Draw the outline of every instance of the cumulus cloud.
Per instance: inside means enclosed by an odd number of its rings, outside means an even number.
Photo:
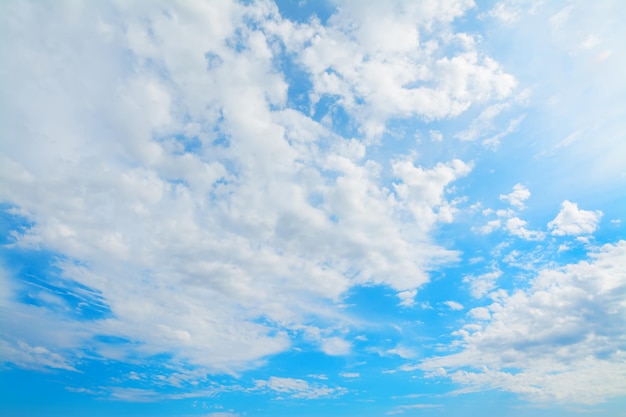
[[[432,30],[433,26],[447,24],[473,6],[471,1],[460,0],[456,1],[430,3],[393,1],[384,3],[372,1],[364,2],[346,1],[335,15],[330,18],[327,26],[316,25],[279,27],[282,36],[288,36],[287,47],[299,55],[299,61],[312,76],[313,86],[312,96],[314,101],[325,95],[337,97],[336,104],[350,113],[359,121],[362,131],[369,137],[375,137],[383,133],[388,118],[418,116],[428,120],[445,118],[459,114],[475,103],[506,98],[516,85],[516,79],[504,72],[498,63],[489,57],[481,55],[476,48],[477,39],[466,33],[457,35]],[[450,56],[445,53],[448,47],[460,48],[461,52]]]
[[[507,202],[513,206],[518,209],[524,208],[524,201],[528,199],[531,195],[530,191],[523,185],[518,183],[513,187],[513,191],[509,194],[504,195],[500,195],[500,200]]]
[[[590,259],[558,269],[542,269],[526,288],[509,293],[503,292],[493,298],[493,304],[470,310],[470,316],[477,319],[455,333],[460,339],[462,350],[451,355],[431,358],[422,362],[420,368],[430,373],[443,369],[448,377],[471,390],[489,388],[512,392],[534,401],[594,404],[610,398],[626,394],[626,369],[624,358],[623,330],[626,325],[626,306],[624,302],[626,291],[626,241],[606,245],[590,255]]]
[[[548,223],[548,227],[552,234],[557,236],[589,234],[593,233],[597,228],[603,214],[600,210],[594,211],[580,210],[577,204],[566,200],[562,203],[560,211],[554,219]]]
[[[545,236],[544,232],[530,230],[526,227],[527,221],[523,220],[518,217],[512,217],[507,220],[506,225],[507,230],[512,234],[523,239],[528,240],[542,240]]]
[[[483,216],[493,216],[494,214],[498,217],[493,220],[489,220],[485,225],[478,227],[473,227],[474,230],[482,234],[489,234],[497,230],[502,229],[506,231],[510,234],[525,240],[540,240],[544,239],[545,235],[544,231],[530,230],[527,226],[528,222],[515,215],[525,208],[525,201],[531,196],[531,192],[523,185],[519,183],[513,186],[513,191],[508,194],[500,194],[499,199],[509,204],[509,208],[496,210],[489,208],[482,211]]]
[[[317,111],[290,105],[286,75],[275,63],[280,50],[288,51],[294,64],[302,65],[314,86],[306,102],[313,110],[320,101],[333,99],[364,127],[361,139],[375,137],[389,118],[419,116],[429,120],[457,115],[473,104],[507,97],[516,82],[494,60],[479,53],[470,38],[450,35],[438,40],[460,46],[458,54],[428,41],[433,25],[450,22],[472,6],[468,1],[438,3],[433,9],[421,4],[348,3],[323,26],[318,20],[297,24],[281,17],[276,6],[267,2],[250,3],[192,1],[178,4],[66,3],[53,8],[45,4],[10,3],[0,26],[8,47],[3,49],[3,110],[1,162],[2,200],[30,226],[14,231],[13,250],[46,250],[57,255],[58,282],[89,290],[84,304],[100,312],[95,317],[75,316],[54,307],[53,297],[47,297],[37,308],[20,305],[14,292],[3,297],[3,309],[18,311],[26,327],[10,326],[20,336],[6,341],[12,346],[32,346],[31,355],[15,362],[71,367],[81,347],[89,346],[99,356],[123,361],[141,355],[169,354],[174,361],[213,372],[232,372],[257,366],[265,357],[288,349],[295,333],[314,322],[329,323],[329,334],[319,338],[319,349],[332,356],[349,353],[351,342],[332,335],[346,320],[337,304],[353,285],[382,284],[398,292],[402,304],[411,305],[416,289],[429,281],[429,271],[458,257],[457,253],[432,243],[431,234],[438,224],[453,221],[456,208],[447,194],[452,183],[470,172],[473,164],[457,159],[430,165],[404,159],[378,162],[368,156],[369,141],[342,137]],[[372,16],[377,16],[376,33],[384,33],[388,40],[372,37]],[[57,322],[57,337],[39,327]]]

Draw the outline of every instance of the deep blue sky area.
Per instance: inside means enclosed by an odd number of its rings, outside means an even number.
[[[0,415],[10,417],[134,416],[165,417],[395,416],[626,417],[626,232],[626,104],[624,3],[617,1],[430,1],[257,1],[45,2],[8,0],[0,3]]]

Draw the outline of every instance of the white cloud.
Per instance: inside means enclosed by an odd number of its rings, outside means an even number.
[[[442,407],[442,405],[440,404],[413,404],[409,405],[404,405],[398,406],[393,410],[386,413],[388,415],[390,415],[403,414],[405,411],[410,410],[429,409]]]
[[[39,308],[16,302],[16,289],[0,285],[3,331],[12,336],[0,341],[3,359],[24,367],[79,369],[78,355],[85,346],[96,355],[121,361],[142,355],[170,354],[173,368],[183,363],[202,372],[234,372],[259,365],[268,356],[288,349],[296,332],[320,322],[333,324],[314,338],[321,351],[332,356],[349,354],[353,346],[337,331],[349,321],[337,305],[353,285],[378,283],[396,290],[402,305],[413,306],[418,288],[429,281],[429,272],[458,255],[432,243],[431,233],[439,223],[453,222],[456,208],[448,193],[454,181],[469,174],[473,164],[456,159],[430,165],[406,159],[378,162],[371,160],[369,144],[380,135],[389,119],[420,117],[426,121],[456,116],[475,104],[488,103],[463,138],[475,139],[490,131],[494,119],[505,109],[516,82],[498,63],[478,50],[478,36],[451,33],[450,23],[474,4],[470,1],[427,2],[348,2],[323,26],[317,19],[299,25],[280,18],[272,3],[187,2],[179,3],[63,3],[59,5],[12,3],[0,23],[7,48],[2,48],[3,75],[0,172],[3,199],[32,222],[32,228],[17,233],[17,247],[52,250],[66,258],[59,262],[60,280],[74,281],[94,292],[84,301],[112,314],[89,322],[74,320],[61,309],[61,298],[38,292]],[[287,80],[273,62],[284,46],[312,77],[311,109],[287,109]],[[304,380],[273,377],[258,386],[292,398],[317,398],[340,395],[344,389],[312,384]],[[314,109],[321,99],[335,100],[329,111],[341,106],[369,140],[340,138]],[[555,235],[592,233],[602,213],[575,209],[574,224],[560,214],[548,225]],[[482,229],[485,234],[504,226],[513,235],[530,240],[544,237],[511,211],[502,210]],[[530,295],[523,292],[490,306],[471,309],[467,316],[498,325],[516,314],[510,306]],[[471,279],[471,294],[481,298],[492,290],[497,276],[486,274]],[[148,400],[160,395],[152,390],[111,390],[113,398]],[[519,184],[503,200],[520,210],[531,193]],[[570,391],[569,381],[539,373],[540,383],[550,387],[545,395],[558,397],[557,382]],[[596,384],[591,368],[607,364],[592,356],[582,381]],[[96,336],[112,336],[133,342],[123,347],[103,342]],[[506,375],[494,374],[494,384],[515,391]],[[479,377],[458,373],[453,377],[462,382],[482,384]],[[408,358],[413,353],[399,347],[386,352]],[[521,119],[512,119],[504,134],[513,131]],[[438,144],[444,133],[433,130],[430,137]],[[453,300],[445,303],[453,310],[465,308]],[[609,376],[622,375],[607,366]]]
[[[461,339],[462,351],[451,355],[427,359],[421,365],[421,369],[430,372],[444,367],[451,380],[474,389],[494,388],[516,393],[533,401],[594,404],[609,398],[626,395],[626,370],[623,347],[623,330],[626,325],[626,304],[623,300],[626,287],[626,240],[613,245],[606,245],[591,255],[591,260],[568,265],[559,269],[542,269],[531,282],[529,288],[517,290],[510,294],[501,293],[492,304],[479,310],[473,309],[471,315],[481,320],[470,324],[456,333]]]
[[[391,170],[367,158],[367,143],[340,137],[305,113],[288,107],[286,78],[275,65],[275,52],[286,46],[313,77],[315,99],[337,95],[345,109],[374,135],[390,116],[436,118],[456,115],[474,103],[507,96],[515,82],[496,62],[477,53],[471,42],[462,44],[463,54],[444,56],[436,51],[436,42],[422,42],[422,32],[438,22],[449,22],[471,6],[471,2],[440,3],[431,8],[421,5],[349,4],[324,27],[317,20],[297,25],[281,18],[271,3],[190,2],[178,3],[64,3],[54,9],[45,4],[11,3],[0,25],[8,48],[2,48],[3,76],[3,109],[1,171],[4,201],[28,217],[33,226],[16,234],[16,246],[60,253],[60,280],[73,281],[92,290],[110,316],[83,324],[58,311],[51,315],[51,298],[38,309],[19,306],[12,292],[3,299],[3,306],[15,307],[26,327],[10,326],[20,336],[6,343],[40,346],[65,358],[48,365],[73,364],[80,347],[91,346],[100,357],[124,360],[138,354],[170,353],[174,363],[185,363],[212,372],[232,372],[257,366],[265,357],[288,349],[293,333],[315,321],[346,322],[336,303],[352,285],[378,283],[394,288],[408,306],[416,289],[428,282],[430,270],[457,257],[457,253],[431,243],[430,234],[439,222],[451,222],[455,209],[445,194],[452,182],[470,172],[472,165],[457,159],[430,168],[406,161],[394,161]],[[320,350],[333,356],[350,352],[349,341],[325,335],[319,339]],[[125,348],[100,341],[96,335],[135,341]],[[371,32],[371,15],[382,19],[377,31]],[[40,327],[55,322],[58,336]],[[394,42],[381,41],[371,33],[385,33]]]
[[[488,234],[501,228],[513,235],[526,240],[542,240],[545,236],[545,232],[529,230],[527,227],[528,222],[516,216],[517,211],[525,208],[525,201],[531,196],[531,192],[523,184],[518,183],[513,187],[513,191],[508,194],[500,194],[499,199],[508,203],[512,207],[505,209],[500,209],[496,210],[489,208],[482,210],[483,216],[492,216],[494,213],[498,218],[493,220],[489,220],[486,224],[480,227],[473,227],[472,230],[484,234]]]
[[[229,412],[212,412],[214,413],[209,413],[202,416],[204,417],[240,417],[241,415],[237,413]]]
[[[360,373],[356,372],[342,372],[339,374],[341,377],[348,378],[358,378],[360,377]]]
[[[21,367],[39,370],[47,368],[52,369],[60,369],[77,372],[77,371],[68,359],[64,358],[61,354],[53,352],[42,346],[31,346],[22,341],[18,341],[14,345],[5,340],[0,340],[0,345],[2,349],[2,360],[13,363]]]
[[[351,347],[351,343],[339,337],[331,337],[329,338],[323,338],[321,341],[321,350],[325,353],[332,356],[346,355],[350,353]]]
[[[464,309],[464,306],[461,304],[455,301],[444,301],[446,302],[442,302],[451,309],[454,310],[460,310]]]
[[[501,225],[501,221],[500,219],[496,219],[494,220],[488,221],[487,224],[479,228],[479,231],[484,234],[488,234],[491,233],[496,230],[500,229]]]
[[[402,208],[412,214],[413,218],[422,220],[424,226],[432,225],[437,221],[449,223],[453,220],[454,208],[443,197],[446,186],[451,182],[468,174],[472,170],[472,165],[456,159],[448,163],[439,163],[432,169],[425,169],[415,165],[409,160],[396,161],[392,163],[392,168],[396,177],[403,181],[392,185],[400,201],[406,205]]]
[[[491,314],[488,308],[484,307],[478,307],[471,309],[468,313],[469,316],[476,319],[483,320],[487,320],[491,319]]]
[[[387,355],[396,355],[404,359],[411,358],[416,356],[416,352],[412,349],[405,346],[399,345],[394,348],[385,351],[384,354]]]
[[[565,200],[561,206],[561,210],[553,220],[548,223],[548,227],[552,234],[559,236],[570,235],[591,234],[596,230],[603,214],[601,211],[588,211],[578,209],[578,204]]]
[[[531,195],[530,191],[523,185],[518,183],[513,187],[513,191],[509,194],[499,196],[500,200],[508,202],[511,205],[518,209],[524,209],[524,201],[528,199]]]
[[[343,2],[337,13],[330,18],[326,27],[319,25],[281,27],[278,31],[284,37],[289,48],[298,54],[300,61],[312,76],[314,90],[312,94],[314,100],[324,95],[338,96],[336,104],[345,109],[357,119],[368,137],[377,137],[382,133],[388,118],[419,116],[428,120],[444,118],[457,115],[475,103],[508,97],[516,83],[513,77],[505,73],[495,61],[478,53],[475,38],[467,34],[456,35],[433,31],[432,26],[448,24],[474,5],[470,0],[428,3],[416,2]],[[457,46],[461,50],[452,56],[445,54],[447,46]]]
[[[515,5],[508,4],[507,2],[498,2],[490,11],[489,9],[488,15],[497,19],[505,23],[513,23],[519,19],[521,12]]]
[[[293,378],[271,377],[267,380],[257,380],[255,389],[267,389],[281,395],[285,395],[291,398],[308,399],[312,399],[341,396],[347,392],[345,388],[341,387],[329,387],[318,384],[311,384],[305,380]]]
[[[401,301],[399,304],[405,306],[413,306],[415,303],[415,298],[417,294],[417,290],[404,290],[406,291],[401,291],[397,294]]]
[[[539,231],[534,231],[526,229],[527,222],[523,220],[518,217],[512,217],[507,220],[506,226],[509,232],[514,235],[526,240],[542,240],[545,236],[543,232]]]
[[[476,276],[469,275],[463,278],[463,282],[470,284],[470,289],[471,293],[474,298],[482,298],[491,291],[496,288],[496,282],[498,278],[502,275],[502,271],[498,270],[490,272]]]
[[[430,139],[435,142],[442,142],[443,140],[443,136],[442,132],[435,130],[430,130],[429,135],[430,133]]]
[[[495,150],[500,144],[500,140],[509,135],[517,130],[519,126],[525,118],[525,115],[521,115],[509,121],[509,122],[506,128],[500,132],[485,139],[482,143],[486,146],[490,148]]]
[[[455,134],[455,137],[462,141],[473,141],[485,135],[494,129],[494,119],[505,110],[510,107],[510,103],[498,103],[487,107],[471,122],[468,128]]]

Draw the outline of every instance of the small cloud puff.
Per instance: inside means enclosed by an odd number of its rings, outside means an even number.
[[[526,187],[519,183],[513,187],[513,191],[509,194],[499,196],[499,199],[507,202],[511,205],[519,209],[524,209],[524,201],[528,199],[531,195],[530,191]]]
[[[351,349],[351,344],[347,341],[339,337],[332,337],[321,340],[321,350],[328,355],[335,356],[345,355],[349,353]]]
[[[596,230],[603,214],[602,211],[590,211],[578,209],[578,205],[567,200],[562,202],[561,210],[556,217],[552,221],[548,223],[548,227],[553,235],[561,236],[570,235],[591,234]]]
[[[464,309],[464,306],[461,304],[457,302],[453,301],[446,301],[442,303],[446,305],[451,309],[454,310],[460,310]]]
[[[518,217],[512,217],[506,221],[506,226],[509,232],[514,235],[526,240],[542,240],[544,237],[544,233],[539,231],[534,231],[526,229],[527,222],[523,220]]]

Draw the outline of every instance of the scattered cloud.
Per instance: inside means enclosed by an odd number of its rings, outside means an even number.
[[[464,309],[464,306],[461,304],[455,301],[444,301],[446,302],[442,302],[451,309],[454,310],[460,310]]]
[[[47,369],[59,369],[77,372],[77,370],[68,359],[64,358],[61,354],[53,352],[42,346],[31,346],[22,341],[17,341],[14,345],[5,340],[0,340],[0,345],[2,348],[2,354],[4,361],[10,362],[25,368],[41,370]]]
[[[533,231],[526,228],[527,222],[523,220],[518,217],[512,217],[507,220],[506,225],[507,230],[512,234],[523,239],[528,240],[542,240],[545,236],[544,232],[538,231]]]
[[[455,393],[500,389],[534,401],[593,404],[626,394],[624,364],[624,253],[617,202],[624,180],[623,55],[624,27],[620,2],[555,4],[531,0],[505,0],[486,5],[469,0],[288,2],[259,1],[91,2],[81,0],[51,4],[33,1],[5,2],[0,18],[2,76],[0,80],[0,226],[4,232],[0,258],[0,358],[4,367],[54,374],[71,395],[140,403],[220,396],[223,403],[251,394],[283,400],[346,399],[341,377],[367,389],[406,378],[446,378],[463,387]],[[256,410],[201,406],[212,417],[244,416]],[[390,415],[440,406],[436,404],[389,404]],[[93,362],[104,364],[101,376],[86,371]],[[572,200],[603,209],[584,211]],[[562,202],[559,214],[541,212]],[[382,365],[375,373],[363,371],[377,361]],[[603,215],[612,220],[597,235]]]
[[[430,269],[457,259],[458,253],[430,242],[430,232],[439,224],[453,221],[455,209],[446,192],[454,181],[471,173],[471,164],[457,159],[429,166],[405,160],[393,161],[390,171],[366,155],[366,142],[343,138],[323,123],[321,115],[287,107],[288,80],[276,65],[274,51],[284,47],[312,78],[309,104],[314,107],[331,97],[374,138],[390,117],[400,113],[407,117],[442,118],[460,113],[473,103],[508,95],[515,82],[493,59],[472,53],[436,58],[435,45],[408,41],[405,35],[438,22],[450,22],[470,5],[438,5],[435,11],[420,5],[404,5],[406,15],[387,5],[343,8],[324,26],[316,20],[300,25],[282,17],[271,3],[223,3],[212,5],[192,2],[175,5],[166,14],[158,3],[131,6],[90,4],[78,9],[68,4],[51,11],[42,5],[29,10],[12,5],[13,14],[31,23],[39,14],[53,13],[23,38],[14,24],[5,25],[15,51],[31,50],[41,61],[34,67],[26,54],[18,53],[7,71],[33,81],[31,92],[12,87],[4,92],[17,102],[33,104],[11,108],[1,135],[7,139],[2,158],[3,198],[33,221],[31,226],[15,232],[14,249],[43,248],[62,255],[60,279],[75,282],[98,293],[112,314],[91,327],[69,322],[74,331],[83,328],[82,343],[94,344],[100,356],[120,360],[142,352],[161,353],[213,372],[234,372],[255,367],[264,358],[290,348],[290,335],[318,320],[344,321],[334,303],[354,285],[384,284],[399,292],[402,304],[411,306],[416,289],[428,282]],[[392,43],[371,38],[371,16],[403,17],[404,24],[386,24]],[[349,354],[351,343],[338,337],[320,337],[319,350],[332,356]],[[123,349],[94,341],[101,336],[137,342]],[[69,60],[60,65],[53,45],[66,45]],[[56,22],[70,22],[67,31],[56,31]],[[44,344],[50,352],[58,350],[53,338]],[[22,342],[32,345],[36,336],[30,333]],[[137,65],[122,65],[129,58]],[[465,80],[457,85],[456,73]]]
[[[214,413],[209,413],[204,415],[203,417],[239,417],[242,415],[241,414],[230,412],[212,412]]]
[[[421,363],[420,369],[430,372],[442,368],[446,370],[446,375],[454,381],[471,389],[498,389],[516,393],[530,400],[548,402],[594,404],[626,393],[626,370],[624,359],[622,331],[625,325],[626,306],[623,302],[626,285],[626,273],[623,267],[626,261],[626,240],[613,245],[606,245],[590,255],[590,260],[568,265],[562,268],[541,270],[526,289],[520,289],[510,294],[500,294],[492,304],[470,313],[480,321],[470,323],[456,333],[461,339],[462,352],[430,358]]]
[[[321,348],[323,352],[329,355],[334,356],[345,355],[350,353],[351,347],[351,343],[341,338],[337,337],[332,337],[330,338],[326,338],[321,341]]]
[[[305,380],[292,378],[271,377],[267,380],[260,380],[256,381],[255,389],[266,389],[277,394],[280,398],[284,396],[291,398],[306,399],[314,399],[341,396],[347,392],[346,388],[338,387],[330,387],[319,384],[311,384]]]
[[[393,410],[386,413],[388,415],[402,414],[409,410],[429,409],[442,407],[442,405],[440,404],[413,404],[409,405],[402,405],[397,407]]]
[[[521,209],[525,208],[524,203],[531,195],[530,191],[524,185],[517,183],[519,184],[514,185],[513,190],[510,194],[501,194],[499,198],[503,201],[506,201],[517,209]]]

